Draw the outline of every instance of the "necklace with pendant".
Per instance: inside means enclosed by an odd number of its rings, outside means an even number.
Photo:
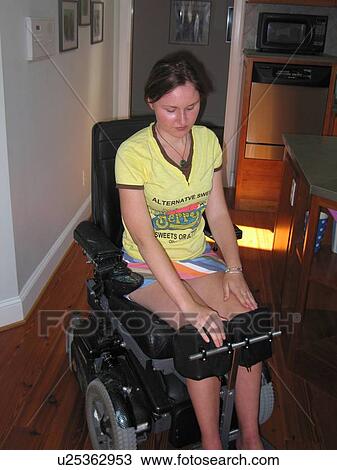
[[[179,165],[182,169],[186,166],[187,162],[185,159],[185,154],[187,145],[187,141],[188,139],[186,134],[185,138],[185,142],[184,147],[183,154],[182,154],[168,141],[162,136],[157,126],[155,128],[158,134],[164,142],[172,148],[179,156],[181,160],[180,159]]]

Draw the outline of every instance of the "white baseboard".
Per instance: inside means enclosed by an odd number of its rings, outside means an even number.
[[[65,228],[59,237],[48,252],[40,264],[36,268],[28,280],[23,287],[19,295],[22,305],[23,319],[30,310],[55,269],[70,246],[73,240],[73,231],[79,222],[89,217],[91,210],[91,197],[89,196],[78,210],[73,218]],[[13,323],[13,318],[10,318],[10,323]]]
[[[0,327],[6,326],[6,325],[22,321],[24,317],[23,313],[21,297],[17,296],[18,297],[11,298],[0,302]]]

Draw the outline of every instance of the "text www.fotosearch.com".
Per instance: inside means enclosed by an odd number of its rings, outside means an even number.
[[[236,455],[194,455],[191,453],[177,453],[174,455],[147,455],[142,451],[131,451],[133,452],[122,454],[116,454],[112,452],[104,453],[75,453],[77,454],[69,453],[58,457],[57,462],[57,466],[74,466],[88,465],[95,466],[116,466],[120,468],[127,468],[131,469],[135,468],[158,467],[160,468],[173,466],[178,467],[192,466],[200,468],[204,468],[210,466],[251,466],[280,466],[280,459],[276,456],[250,455],[245,455],[240,452]]]
[[[140,459],[142,466],[180,466],[178,465],[185,466],[222,465],[227,466],[234,465],[232,466],[251,465],[263,465],[267,466],[272,465],[280,466],[279,457],[266,456],[256,456],[248,457],[240,453],[236,456],[206,456],[184,455],[179,453],[175,456],[147,456],[141,455]]]

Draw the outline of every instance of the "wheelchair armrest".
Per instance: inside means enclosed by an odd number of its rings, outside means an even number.
[[[143,277],[139,274],[133,272],[127,267],[127,263],[123,260],[122,251],[116,247],[112,241],[106,236],[102,230],[93,223],[88,221],[83,221],[78,225],[74,231],[74,239],[83,249],[90,262],[95,265],[96,273],[104,277],[105,287],[109,293],[114,292],[120,295],[126,295],[133,291],[142,285],[143,281]]]
[[[105,265],[106,267],[111,266],[122,261],[122,254],[121,250],[117,248],[111,240],[106,236],[102,230],[93,223],[88,221],[83,221],[74,229],[74,239],[82,248],[90,261],[103,270]]]
[[[89,221],[83,221],[75,228],[74,233],[74,238],[81,246],[90,258],[94,261],[97,257],[112,256],[119,257],[120,260],[122,256],[121,250],[117,248],[114,244],[104,233],[98,226],[93,223]]]

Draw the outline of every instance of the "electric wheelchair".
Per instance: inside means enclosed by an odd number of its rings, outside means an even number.
[[[88,315],[74,312],[67,330],[66,345],[70,368],[75,373],[81,389],[86,397],[86,416],[91,443],[94,449],[135,449],[153,433],[167,432],[169,444],[175,448],[192,447],[200,441],[200,431],[185,383],[186,375],[197,380],[216,374],[221,381],[220,404],[220,430],[223,447],[228,448],[229,442],[237,438],[238,431],[234,403],[235,380],[239,364],[249,367],[254,354],[260,361],[270,356],[273,337],[280,334],[272,329],[271,314],[263,308],[249,314],[241,314],[225,325],[226,339],[222,348],[215,348],[213,341],[206,343],[191,325],[183,327],[184,331],[175,331],[162,319],[125,297],[142,284],[142,277],[127,268],[121,253],[122,228],[118,191],[115,187],[114,168],[115,155],[119,145],[132,134],[146,126],[153,120],[152,116],[143,117],[97,123],[92,130],[92,221],[82,221],[74,231],[75,241],[80,245],[94,269],[93,277],[87,281],[88,302],[92,310]],[[259,422],[263,423],[270,417],[274,404],[274,392],[267,368],[264,362],[261,391]],[[222,145],[222,128],[209,126],[214,130]],[[235,226],[237,237],[241,236],[240,230]]]

